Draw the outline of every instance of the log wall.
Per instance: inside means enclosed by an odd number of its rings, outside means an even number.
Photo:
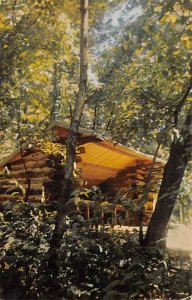
[[[29,188],[28,200],[31,202],[36,203],[48,201],[52,202],[58,200],[62,180],[64,176],[63,156],[59,154],[56,155],[45,153],[39,148],[34,148],[23,151],[22,157],[17,156],[13,161],[7,164],[8,174],[0,177],[0,201],[14,201],[25,198]],[[100,185],[102,191],[110,196],[106,201],[113,201],[114,195],[120,190],[130,198],[137,206],[139,203],[139,199],[141,199],[145,185],[150,173],[150,191],[148,201],[145,206],[144,213],[143,224],[147,226],[153,211],[153,194],[157,194],[158,186],[156,181],[162,177],[162,171],[163,169],[161,165],[156,164],[151,171],[151,165],[139,165],[127,168],[118,174],[115,178],[111,178],[107,180]],[[134,212],[124,208],[116,211],[117,216],[123,213],[126,214],[126,225],[137,225],[138,221],[137,216]],[[78,183],[74,181],[73,188],[78,187]]]
[[[28,200],[33,202],[46,201],[50,201],[54,200],[59,196],[59,192],[60,182],[63,177],[63,168],[62,161],[63,157],[60,155],[52,155],[42,152],[39,148],[32,149],[34,150],[29,149],[25,150],[22,157],[18,158],[10,163],[6,166],[8,170],[7,175],[1,176],[0,181],[0,201],[14,201],[18,199],[24,198],[29,187],[29,180],[30,182],[30,188]]]
[[[132,199],[132,200],[135,205],[139,205],[141,199],[145,189],[147,181],[150,181],[149,185],[150,185],[148,196],[148,200],[144,206],[143,213],[143,225],[148,225],[153,212],[154,207],[153,203],[157,196],[158,190],[158,181],[162,178],[163,168],[160,164],[156,163],[152,168],[151,165],[140,165],[129,167],[121,172],[114,178],[106,180],[105,182],[101,184],[101,188],[104,193],[108,193],[112,199],[116,193],[121,190],[121,194],[126,194],[128,198]],[[139,225],[138,215],[133,210],[129,210],[129,225]]]

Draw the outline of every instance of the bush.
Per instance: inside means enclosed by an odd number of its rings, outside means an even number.
[[[0,257],[1,268],[0,273],[0,285],[3,297],[10,300],[25,299],[63,299],[72,300],[79,299],[83,300],[92,299],[154,299],[158,297],[164,297],[164,299],[179,299],[190,294],[189,279],[189,265],[184,270],[168,257],[165,260],[165,255],[158,249],[152,248],[141,248],[134,236],[126,233],[111,234],[106,232],[96,232],[80,225],[79,221],[68,220],[62,242],[57,261],[59,273],[56,278],[52,278],[51,265],[47,266],[49,245],[54,227],[55,213],[51,211],[44,205],[36,207],[25,203],[19,203],[13,207],[6,207],[0,217],[0,244],[1,248]]]

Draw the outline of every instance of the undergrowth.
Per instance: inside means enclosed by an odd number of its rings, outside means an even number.
[[[0,273],[0,280],[1,298],[8,300],[53,299],[80,300],[96,299],[113,300],[136,299],[182,299],[190,295],[190,261],[182,261],[174,260],[163,251],[157,248],[140,247],[135,235],[127,233],[110,233],[102,231],[97,232],[89,228],[87,223],[78,221],[83,218],[67,219],[67,229],[64,234],[58,260],[59,274],[57,278],[52,278],[46,267],[48,259],[47,255],[51,237],[54,227],[55,213],[44,205],[36,207],[29,204],[19,203],[13,207],[5,207],[0,216],[0,262],[1,266]]]

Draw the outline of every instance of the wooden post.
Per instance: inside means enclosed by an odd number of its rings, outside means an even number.
[[[115,217],[114,216],[115,214],[113,209],[111,212],[111,228],[114,228],[114,223],[115,223],[114,221]]]
[[[88,202],[87,204],[87,220],[91,219],[90,218],[90,207]]]
[[[129,226],[129,211],[130,210],[126,209],[126,225]]]
[[[114,215],[114,225],[117,225],[117,206],[115,206]]]
[[[157,203],[158,193],[154,193],[153,196],[153,213],[155,209]]]
[[[101,224],[104,229],[104,212],[102,208],[101,210]]]

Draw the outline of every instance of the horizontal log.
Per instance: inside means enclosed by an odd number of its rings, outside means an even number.
[[[163,178],[163,175],[160,176],[159,174],[153,174],[155,175],[151,175],[150,180],[151,184],[152,183],[158,180]]]
[[[12,178],[13,179],[9,178],[3,178],[5,179],[0,179],[0,186],[7,185],[13,185],[13,186],[17,184],[18,183],[16,179]]]
[[[35,183],[31,182],[31,188],[36,189],[42,189],[43,187],[43,182],[41,183],[42,182]],[[10,189],[18,186],[16,185],[12,185],[7,184],[3,185],[0,185],[0,189],[2,188],[6,189]],[[19,187],[20,186],[25,189],[29,186],[28,185],[27,183],[19,183]]]
[[[54,166],[53,167],[59,166],[63,164],[63,156],[60,154],[50,154],[42,153],[43,157],[42,159],[40,154],[38,154],[36,158],[36,156],[27,156],[25,159],[25,161],[32,161],[37,158],[40,157],[41,159],[40,158],[39,162],[42,161],[47,161],[45,162],[50,163]]]
[[[126,180],[126,178],[132,177],[136,177],[137,175],[137,173],[136,172],[132,173],[134,172],[130,173],[118,174],[117,175],[114,179]]]
[[[20,187],[13,187],[7,188],[9,189],[2,187],[4,188],[0,188],[0,194],[9,194],[18,193],[22,194],[22,191]],[[31,187],[30,190],[30,194],[33,195],[41,195],[42,193],[42,188],[39,188],[39,189]]]
[[[21,189],[19,187],[13,186],[9,186],[7,187],[0,187],[0,194],[11,194],[16,192],[21,193]]]
[[[43,160],[45,161],[48,157],[48,154],[41,152],[34,152],[36,153],[26,154],[26,156],[24,158],[25,163],[30,162],[39,162]],[[11,166],[21,164],[23,163],[21,158],[18,159],[14,161],[9,165],[13,165]]]
[[[36,184],[44,185],[42,184],[45,182],[53,181],[55,180],[51,180],[50,177],[46,176],[42,176],[38,177],[39,176],[32,178],[31,179],[31,185]],[[26,177],[22,178],[17,178],[18,183],[22,185],[24,184],[28,184],[27,181]]]
[[[118,180],[118,181],[109,182],[109,185],[112,186],[112,185],[120,187],[128,187],[126,188],[130,187],[131,189],[131,185],[132,183],[139,184],[145,184],[145,180],[143,179],[128,179],[127,181],[123,181],[123,182]]]
[[[42,168],[47,166],[47,164],[46,160],[42,161],[39,161],[34,163],[34,161],[29,161],[25,163],[25,165],[28,171],[29,170],[36,168]],[[11,163],[9,170],[10,168],[11,173],[13,171],[16,171],[24,169],[24,165],[22,161],[20,161],[19,164],[13,165]]]
[[[39,182],[35,184],[33,184],[33,181],[31,181],[30,192],[31,195],[41,195],[43,190],[46,194],[47,195],[53,194],[53,198],[55,194],[57,196],[59,192],[60,194],[61,185],[60,183],[55,181],[45,182]],[[15,185],[7,185],[0,187],[0,194],[7,194],[20,193],[22,196],[22,189],[26,190],[28,188],[28,184],[26,183],[20,183],[20,187]],[[76,187],[77,189],[77,185],[72,187],[75,189]]]
[[[122,173],[126,172],[127,174],[127,172],[132,173],[134,173],[136,170],[136,166],[131,166],[133,167],[128,167],[124,170],[122,170],[122,172],[120,173]]]
[[[145,180],[145,176],[144,176],[140,174],[136,174],[136,175],[135,179],[144,181]],[[133,179],[135,178],[130,178]]]
[[[31,171],[28,171],[29,176],[33,178],[34,177],[38,177],[47,176],[51,175],[51,178],[53,178],[55,174],[56,177],[60,175],[61,174],[63,174],[63,170],[61,169],[57,169],[45,167],[46,168],[36,168]],[[16,178],[14,179],[21,178],[26,178],[27,176],[25,170],[21,170],[17,171],[12,171],[11,174],[11,178]]]
[[[162,167],[163,169],[163,165],[162,162],[155,161],[155,163],[153,162],[147,164],[146,167],[149,168],[152,166],[155,167]]]
[[[14,196],[7,194],[0,194],[0,201],[8,201],[6,200],[11,201],[21,200],[22,198],[22,196],[21,195],[17,195],[16,197],[16,195]]]
[[[137,169],[136,168],[135,173],[143,175],[145,175],[147,170],[141,169]]]
[[[54,168],[46,167],[41,168],[37,167],[35,167],[31,170],[28,171],[33,173],[34,172],[50,173],[55,171],[55,170]],[[21,172],[25,171],[25,169],[23,168],[19,170],[15,170],[11,171],[10,175],[12,176],[13,174],[16,175],[17,175]]]
[[[20,195],[14,196],[6,194],[0,194],[0,202],[7,201],[13,202],[18,200],[22,200],[22,196]],[[32,195],[30,196],[29,197],[29,201],[32,202],[39,202],[41,201],[41,197],[40,195],[36,196]]]
[[[32,195],[40,196],[39,195],[41,196],[43,191],[42,189],[36,189],[32,188],[32,190],[31,188],[29,194]]]
[[[38,164],[31,163],[26,165],[26,168],[28,172],[35,171],[37,169],[41,169],[41,170],[45,169],[50,168],[54,170],[59,170],[63,169],[63,166],[61,165],[54,166],[51,162],[41,162],[41,164],[38,163]],[[17,171],[25,171],[25,168],[23,164],[18,164],[20,165],[11,166],[10,171],[12,172],[10,173]]]

